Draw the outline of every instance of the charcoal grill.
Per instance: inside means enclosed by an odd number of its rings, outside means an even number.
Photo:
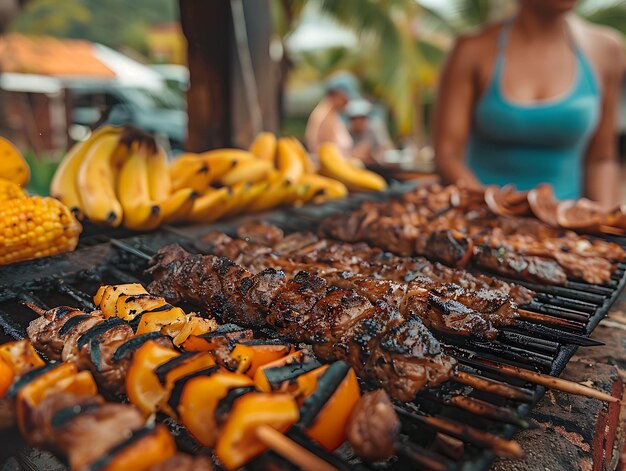
[[[412,404],[397,404],[404,430],[399,445],[398,458],[387,464],[388,469],[411,469],[419,466],[426,469],[457,470],[486,470],[495,456],[482,433],[508,440],[521,427],[532,406],[543,396],[545,389],[540,386],[530,386],[522,380],[506,377],[482,361],[487,360],[515,365],[558,376],[577,349],[576,343],[584,343],[580,337],[588,335],[606,314],[626,283],[626,264],[621,264],[610,283],[600,286],[570,282],[565,286],[544,286],[521,282],[539,294],[526,309],[562,320],[564,325],[546,327],[528,320],[528,326],[538,331],[529,336],[521,329],[508,329],[496,342],[486,343],[453,338],[443,338],[447,351],[459,359],[463,371],[513,386],[518,399],[507,399],[454,382],[447,382],[440,390],[421,393]],[[113,284],[139,281],[147,285],[150,280],[143,274],[146,256],[171,243],[181,243],[186,249],[202,251],[202,245],[195,242],[212,229],[234,234],[238,226],[244,222],[262,218],[249,216],[208,226],[197,226],[178,228],[164,227],[157,232],[139,235],[116,231],[100,232],[89,228],[77,251],[48,259],[33,260],[0,269],[0,342],[24,337],[26,325],[37,316],[20,303],[27,301],[46,308],[67,304],[89,309],[94,307],[90,299],[100,283]],[[368,195],[353,195],[348,199],[319,205],[276,211],[263,215],[262,220],[280,227],[286,232],[316,229],[322,219],[334,213],[348,211],[357,207],[366,199],[386,199],[408,190],[412,185],[398,184],[383,193]],[[458,429],[449,432],[465,443],[463,455],[451,457],[432,444],[437,429],[424,418],[428,415],[452,421]],[[369,469],[352,457],[347,447],[334,454],[326,453],[299,432],[295,430],[288,433],[292,439],[324,458],[339,469]],[[32,461],[16,433],[10,432],[0,436],[5,445],[0,453],[0,463],[9,456]],[[452,399],[455,393],[468,394],[478,404],[485,404],[489,413],[480,416],[454,405]],[[196,453],[200,450],[185,431],[166,420],[183,450]],[[280,459],[271,453],[266,453],[261,459]],[[625,246],[626,239],[612,239]],[[250,468],[258,467],[261,462],[257,461]]]

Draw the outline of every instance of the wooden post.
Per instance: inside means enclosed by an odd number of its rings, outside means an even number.
[[[229,0],[179,0],[180,8],[181,25],[188,44],[188,63],[190,71],[190,86],[187,93],[188,111],[188,135],[186,147],[189,151],[199,152],[214,148],[230,146],[232,133],[231,124],[231,97],[232,23]]]

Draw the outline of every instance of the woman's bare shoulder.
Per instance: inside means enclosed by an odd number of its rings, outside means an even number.
[[[626,72],[626,62],[623,36],[617,31],[609,27],[592,23],[578,18],[572,20],[573,29],[579,42],[590,55],[593,61],[602,72],[612,74]]]
[[[491,58],[497,48],[497,39],[502,26],[502,22],[482,26],[482,28],[462,33],[456,39],[450,55],[450,60],[458,63],[460,62],[467,66],[480,66],[485,63],[491,63]]]

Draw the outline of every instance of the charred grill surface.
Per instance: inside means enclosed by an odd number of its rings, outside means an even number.
[[[151,292],[172,300],[185,299],[222,316],[222,320],[249,326],[271,325],[282,335],[295,342],[309,343],[321,358],[329,360],[334,358],[345,359],[363,377],[375,384],[384,386],[395,399],[411,400],[421,388],[436,386],[447,380],[455,362],[441,352],[439,344],[418,317],[403,316],[396,310],[386,305],[375,305],[354,290],[330,286],[323,278],[304,272],[298,273],[289,281],[281,270],[267,269],[255,275],[226,259],[209,255],[191,255],[178,246],[169,246],[160,250],[153,258],[149,271],[154,280],[148,288]],[[214,288],[209,292],[202,290],[208,283]],[[193,280],[200,282],[200,289],[195,289]]]

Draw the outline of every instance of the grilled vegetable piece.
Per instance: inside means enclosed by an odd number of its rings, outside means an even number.
[[[295,400],[288,394],[249,393],[237,399],[232,408],[225,424],[221,431],[215,447],[215,453],[226,468],[230,470],[239,468],[266,449],[265,445],[257,438],[256,431],[260,426],[269,426],[283,433],[298,420],[298,410]]]
[[[34,196],[29,198],[4,201],[0,206],[0,264],[6,264],[36,258],[49,256],[74,250],[78,242],[78,237],[82,228],[67,207],[57,200],[49,197]]]
[[[289,384],[301,375],[320,367],[320,363],[306,350],[298,350],[274,361],[270,362],[259,367],[255,373],[254,378],[254,383],[258,390],[263,392],[282,391],[289,389]]]
[[[319,378],[317,382],[317,388],[304,402],[300,410],[300,422],[305,428],[306,434],[311,438],[322,445],[327,451],[332,451],[339,447],[346,439],[346,426],[351,413],[360,396],[358,381],[354,372],[346,363],[339,361],[329,366]]]
[[[167,305],[166,301],[162,298],[146,294],[133,295],[129,294],[123,294],[118,297],[116,304],[116,315],[122,319],[130,321],[143,313],[159,309]]]
[[[15,373],[11,365],[0,357],[0,399],[2,399],[9,389],[15,378]]]
[[[29,434],[32,429],[31,422],[31,416],[33,409],[48,397],[60,393],[69,393],[79,396],[94,396],[97,392],[97,386],[90,372],[86,371],[79,371],[74,363],[58,363],[44,366],[32,371],[13,384],[8,393],[10,395],[15,395],[16,401],[16,409],[19,428],[23,435],[28,438]]]
[[[173,336],[183,328],[187,321],[187,314],[180,308],[165,304],[161,309],[157,308],[156,310],[142,314],[137,327],[136,334],[138,335],[149,332],[161,331],[167,335]]]
[[[184,386],[177,409],[181,421],[195,438],[203,445],[207,447],[213,447],[217,439],[219,428],[216,417],[216,410],[221,400],[233,389],[250,387],[254,382],[246,375],[224,371],[218,371],[206,376],[200,376],[188,380]]]
[[[167,391],[160,382],[155,372],[156,368],[163,363],[179,355],[177,351],[161,346],[152,340],[149,340],[136,351],[133,357],[126,379],[126,391],[130,402],[139,408],[144,414],[148,415],[156,411],[158,404],[166,397]]]
[[[28,340],[19,340],[21,341],[10,342],[0,345],[0,359],[4,360],[12,369],[16,376],[20,376],[38,367],[44,366],[44,362]]]
[[[100,286],[93,299],[95,304],[103,313],[104,317],[115,317],[117,314],[117,301],[121,295],[136,295],[149,294],[142,285],[138,283],[129,283],[131,284],[113,285],[106,285]]]
[[[238,362],[237,372],[246,374],[253,378],[258,368],[287,355],[292,349],[291,344],[285,342],[281,340],[276,341],[268,340],[255,340],[236,344],[230,355]]]

